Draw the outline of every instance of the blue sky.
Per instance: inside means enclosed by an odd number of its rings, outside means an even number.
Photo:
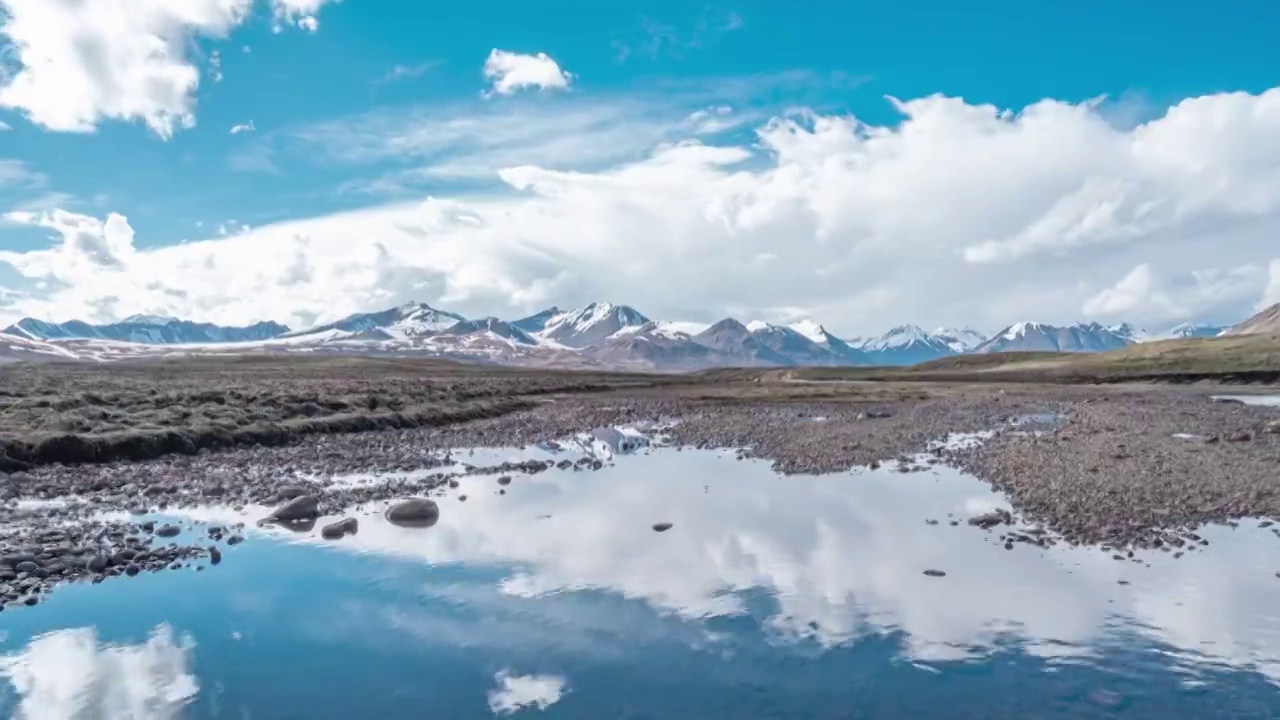
[[[1266,107],[1233,109],[1250,131],[1268,132],[1273,102],[1262,102],[1280,74],[1273,33],[1280,24],[1280,4],[1268,2],[1138,4],[1088,0],[1070,3],[916,1],[893,3],[490,2],[480,5],[378,0],[221,0],[248,13],[219,14],[215,0],[181,0],[201,22],[185,22],[134,4],[132,21],[107,30],[68,0],[0,0],[8,19],[0,37],[8,46],[0,88],[22,75],[43,49],[74,47],[76,27],[93,28],[101,48],[126,47],[148,37],[166,40],[172,66],[193,68],[200,80],[179,99],[151,97],[128,82],[142,71],[119,59],[103,93],[138,94],[134,108],[186,106],[193,125],[159,133],[141,112],[80,100],[96,75],[71,63],[41,75],[39,87],[18,99],[0,94],[0,166],[0,249],[27,258],[0,274],[11,300],[0,316],[39,311],[97,316],[149,309],[244,320],[254,301],[230,311],[226,298],[178,298],[140,277],[157,248],[275,228],[282,237],[329,216],[450,198],[495,212],[532,192],[498,171],[523,166],[573,175],[556,183],[650,167],[663,146],[693,142],[747,155],[711,165],[776,187],[782,162],[759,132],[778,118],[791,117],[805,137],[817,138],[820,119],[857,117],[864,127],[900,132],[908,115],[885,96],[908,101],[941,94],[968,107],[1018,112],[1045,99],[1086,111],[1135,148],[1134,128],[1158,121],[1185,99],[1245,96]],[[690,315],[735,311],[777,318],[823,312],[842,315],[850,330],[898,321],[997,324],[1018,320],[1004,301],[933,312],[922,299],[900,300],[911,266],[876,249],[913,230],[895,220],[859,230],[854,219],[808,221],[776,235],[727,238],[725,247],[751,247],[741,266],[782,263],[797,232],[817,244],[809,257],[835,268],[893,264],[896,285],[877,291],[851,273],[849,294],[810,292],[803,272],[824,274],[824,267],[789,268],[780,275],[804,292],[761,295],[711,290],[667,303],[641,266],[600,265],[607,242],[553,246],[543,238],[486,239],[516,259],[468,261],[454,245],[422,247],[453,259],[438,266],[395,273],[400,291],[352,290],[323,304],[264,275],[265,313],[297,321],[418,293],[475,311],[511,313],[547,300],[569,305],[609,290],[609,284],[580,276],[609,271],[653,292],[661,312]],[[1124,258],[1113,265],[1078,256],[1052,282],[1074,294],[1044,311],[1059,320],[1128,312],[1156,324],[1178,320],[1229,319],[1270,298],[1270,252],[1254,246],[1269,231],[1273,209],[1228,207],[1219,214],[1160,227],[1161,236],[1186,239],[1175,263],[1132,240],[1157,230],[1128,228]],[[1055,166],[1025,182],[1044,189],[1018,217],[930,249],[942,272],[949,256],[985,242],[1024,236],[1108,178],[1124,188],[1150,177],[1148,171],[1109,168],[1107,151],[1088,167]],[[104,223],[112,212],[127,218],[135,295],[109,291],[104,276],[52,270],[34,254],[66,241],[65,222],[42,222],[33,215],[56,210]],[[565,75],[565,87],[531,86],[497,94],[483,67],[494,49],[531,59],[541,52]],[[1207,161],[1222,173],[1245,173],[1248,194],[1273,182],[1228,149]],[[964,195],[966,184],[995,171],[968,157],[968,170],[918,190]],[[46,109],[75,105],[90,114],[89,128],[52,128],[31,105]],[[1183,187],[1142,187],[1143,202],[1184,204],[1196,193]],[[1229,253],[1211,253],[1203,223],[1218,223],[1240,237]],[[848,137],[804,161],[857,164]],[[945,137],[976,147],[963,117],[937,115]],[[1101,297],[1132,276],[1144,287],[1140,302]],[[829,189],[815,179],[788,201],[812,205]],[[558,214],[563,233],[594,226],[600,219]],[[311,270],[326,266],[317,242],[296,252]],[[670,260],[707,261],[695,247],[672,245]],[[370,220],[363,238],[377,263],[380,225]],[[727,203],[723,188],[704,198],[699,217]],[[647,209],[620,208],[620,221],[645,222]],[[1189,128],[1212,146],[1213,120]],[[859,203],[871,202],[877,191],[857,181]],[[124,0],[87,0],[106,13]],[[230,245],[205,244],[210,253],[239,252]],[[1018,285],[1029,275],[1022,267],[1008,271]],[[888,173],[904,194],[912,180]],[[95,265],[122,274],[125,262]],[[941,229],[967,219],[938,217]],[[614,297],[640,306],[648,298]]]

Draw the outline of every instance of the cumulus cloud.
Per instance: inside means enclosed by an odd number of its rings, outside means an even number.
[[[0,674],[11,683],[17,697],[16,718],[66,718],[79,717],[132,718],[155,720],[176,717],[196,696],[198,688],[192,669],[193,643],[188,639],[176,639],[168,626],[159,626],[142,644],[114,646],[101,644],[92,628],[63,630],[40,636],[18,653],[0,657]]]
[[[195,92],[202,76],[194,55],[197,38],[223,38],[248,17],[256,0],[0,0],[0,36],[10,47],[10,57],[0,63],[0,106],[21,111],[34,123],[52,131],[92,132],[102,120],[141,121],[161,138],[170,138],[175,132],[195,125]],[[325,0],[273,0],[276,22],[314,29],[316,13]],[[220,60],[216,54],[209,60],[212,80],[221,79]]]
[[[234,125],[230,130],[230,135],[236,135],[242,133],[255,131],[256,129],[254,123],[251,119],[248,123]]]
[[[491,711],[500,715],[510,714],[527,707],[534,707],[542,711],[558,702],[562,696],[565,684],[564,678],[549,675],[523,676],[511,675],[508,670],[496,673],[497,688],[489,692],[488,699]]]
[[[1229,322],[1245,317],[1266,291],[1280,207],[1280,89],[1256,95],[1233,93],[1188,99],[1141,126],[1121,128],[1109,124],[1097,103],[1075,104],[1046,100],[1016,112],[939,96],[894,102],[903,116],[895,125],[869,125],[853,117],[794,112],[762,123],[751,143],[713,145],[697,141],[699,123],[732,116],[713,111],[654,133],[650,118],[608,126],[611,138],[655,137],[651,150],[598,167],[549,166],[556,154],[541,145],[532,153],[518,124],[486,120],[481,125],[506,133],[497,145],[474,144],[464,115],[416,129],[396,127],[374,139],[341,126],[317,135],[331,142],[335,160],[359,164],[397,153],[449,164],[455,141],[484,150],[485,167],[506,159],[495,175],[504,185],[484,194],[399,203],[261,227],[244,234],[129,253],[122,271],[81,259],[74,279],[22,304],[23,313],[69,317],[114,296],[122,313],[163,308],[167,314],[227,322],[336,316],[419,298],[470,315],[513,315],[554,303],[565,306],[603,298],[632,303],[654,317],[706,321],[731,313],[782,321],[811,316],[838,334],[880,332],[890,324],[1002,326],[1022,319],[1069,322],[1108,312],[1151,327],[1188,318]],[[31,278],[84,255],[56,250],[0,256]],[[296,275],[298,236],[307,237],[307,283],[283,284],[283,277]],[[684,142],[670,135],[683,126]],[[547,116],[535,128],[555,125]]]
[[[1170,317],[1176,317],[1186,314],[1181,309],[1177,308],[1159,286],[1159,282],[1149,264],[1144,263],[1136,267],[1113,286],[1102,291],[1085,302],[1083,312],[1091,316],[1120,316],[1138,311],[1148,306],[1157,306],[1166,311]]]
[[[522,89],[568,90],[572,76],[560,68],[556,61],[543,52],[533,55],[523,54],[493,49],[486,60],[483,69],[484,77],[492,83],[491,92],[501,95],[508,95]]]

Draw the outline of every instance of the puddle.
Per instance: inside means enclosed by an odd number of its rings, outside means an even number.
[[[12,684],[0,697],[0,715],[38,717],[101,717],[414,717],[432,708],[460,718],[515,712],[560,717],[845,717],[856,706],[861,717],[1020,718],[1033,706],[1040,717],[1267,717],[1280,703],[1279,539],[1255,523],[1204,529],[1211,546],[1178,560],[1157,551],[1120,563],[1101,550],[1020,545],[1006,551],[993,534],[966,525],[967,518],[1008,505],[986,485],[944,466],[904,475],[889,467],[818,477],[780,477],[764,461],[736,460],[736,453],[652,448],[620,432],[586,434],[555,446],[452,454],[478,466],[530,459],[611,457],[598,472],[550,469],[500,486],[494,475],[458,474],[459,487],[439,496],[440,520],[430,529],[403,529],[384,522],[380,503],[348,513],[359,520],[359,533],[334,542],[309,534],[254,526],[268,509],[204,509],[165,516],[227,525],[244,521],[247,540],[206,572],[170,572],[61,588],[42,605],[5,612],[0,671]],[[149,715],[111,714],[121,702],[151,709]]]
[[[1220,402],[1239,402],[1248,405],[1275,407],[1280,407],[1280,394],[1271,394],[1267,395],[1219,395],[1211,396],[1213,401]]]

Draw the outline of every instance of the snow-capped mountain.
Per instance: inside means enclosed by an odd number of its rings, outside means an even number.
[[[1217,336],[1223,333],[1227,328],[1216,325],[1184,323],[1171,328],[1161,335],[1161,339],[1183,339],[1213,337]]]
[[[551,319],[560,315],[564,312],[557,307],[553,306],[536,314],[513,321],[509,324],[522,331],[532,335],[544,331]]]
[[[835,337],[824,337],[826,331],[819,326],[815,328],[803,327],[824,340],[820,342],[792,327],[774,325],[760,321],[753,321],[745,326],[760,344],[786,358],[794,365],[842,365],[865,364],[865,357]]]
[[[1149,332],[1130,323],[1126,322],[1106,327],[1106,330],[1116,336],[1123,339],[1129,344],[1148,342],[1166,337],[1159,334]]]
[[[166,317],[136,315],[119,322],[107,324],[93,324],[76,320],[63,323],[53,323],[30,318],[24,319],[0,331],[8,335],[35,340],[56,340],[91,339],[143,344],[195,344],[255,342],[277,337],[289,331],[288,327],[272,322],[262,322],[242,327],[229,327],[206,323],[198,323]]]
[[[967,352],[1050,351],[1099,352],[1149,340],[1217,335],[1216,326],[1184,324],[1162,333],[1149,333],[1126,322],[1108,327],[1095,323],[1056,326],[1032,322],[1015,323],[989,339],[971,328],[943,328],[930,333],[914,325],[901,325],[878,337],[842,341],[817,322],[804,321],[785,326],[756,321],[746,325],[730,317],[711,325],[650,319],[630,306],[598,302],[567,312],[555,307],[511,322],[493,316],[473,319],[416,302],[377,312],[357,314],[296,333],[272,322],[236,329],[155,315],[136,315],[116,323],[97,325],[82,322],[50,323],[28,318],[0,332],[0,361],[107,360],[176,356],[266,353],[348,354],[446,358],[465,362],[564,367],[597,367],[659,371],[694,370],[717,367],[757,367],[909,365]],[[1274,306],[1228,332],[1280,332],[1280,306]]]
[[[717,351],[734,361],[728,364],[743,366],[786,366],[798,364],[785,355],[761,342],[747,326],[732,318],[727,318],[712,325],[692,338],[697,343]]]
[[[495,317],[489,317],[480,319],[461,321],[438,333],[436,337],[459,336],[471,336],[487,334],[497,338],[501,338],[518,344],[532,346],[537,345],[538,341],[514,324],[503,321]]]
[[[411,302],[404,305],[379,312],[354,314],[340,320],[308,329],[289,333],[284,337],[320,340],[327,339],[409,339],[433,335],[465,320],[462,316],[433,308],[425,303]]]
[[[934,338],[943,342],[956,354],[963,354],[971,351],[987,340],[988,335],[968,327],[961,328],[940,328],[931,333]]]
[[[689,334],[660,323],[650,322],[638,328],[628,328],[613,335],[602,342],[581,350],[587,357],[605,366],[622,368],[672,371],[679,370],[693,370],[740,364],[735,358],[698,342]]]
[[[791,324],[790,329],[802,335],[811,341],[828,350],[838,358],[838,364],[857,365],[869,365],[874,363],[865,353],[827,331],[823,325],[810,320],[806,320]]]
[[[1096,323],[1079,323],[1068,326],[1056,326],[1035,322],[1020,322],[1006,328],[974,350],[975,353],[1016,352],[1042,351],[1047,352],[1100,352],[1120,348],[1132,344],[1135,340]]]
[[[851,344],[867,356],[870,362],[876,365],[912,365],[956,354],[947,340],[930,334],[915,325],[902,325],[893,328],[883,335],[876,337],[851,341]]]
[[[540,337],[566,347],[581,348],[600,342],[629,327],[640,327],[649,322],[648,318],[629,306],[600,302],[594,302],[580,309],[555,313],[545,318],[542,329],[533,333]],[[536,322],[533,318],[538,318],[550,312],[550,310],[517,322],[532,325]]]
[[[1280,303],[1276,303],[1239,324],[1232,327],[1224,332],[1224,334],[1231,335],[1260,334],[1269,333],[1280,333]]]

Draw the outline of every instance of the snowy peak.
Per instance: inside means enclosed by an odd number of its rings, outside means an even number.
[[[744,324],[734,318],[726,318],[715,323],[693,338],[697,343],[717,351],[729,358],[731,363],[743,366],[786,366],[797,364],[783,354],[765,344]]]
[[[961,328],[939,328],[932,333],[933,337],[944,343],[956,354],[963,354],[971,351],[985,342],[988,336],[984,333],[967,327]]]
[[[1122,323],[1104,328],[1108,331],[1117,336],[1125,339],[1131,343],[1145,342],[1156,337],[1152,334],[1127,322]]]
[[[851,346],[865,354],[869,362],[878,365],[892,365],[897,366],[917,364],[957,353],[946,340],[935,336],[914,325],[901,325],[892,328],[883,335],[850,342]]]
[[[557,313],[547,318],[539,335],[567,347],[585,347],[607,339],[625,328],[642,326],[649,322],[648,318],[629,306],[600,302],[594,302],[580,309]]]
[[[974,353],[1017,352],[1099,352],[1121,348],[1137,342],[1136,334],[1142,332],[1126,324],[1109,329],[1096,322],[1074,324],[1069,326],[1055,326],[1037,322],[1024,321],[1009,326],[975,349]]]
[[[378,312],[354,314],[332,323],[289,334],[290,337],[331,337],[335,339],[360,337],[371,338],[382,336],[395,339],[408,339],[431,336],[465,320],[462,316],[433,308],[425,303],[413,302],[401,306]]]
[[[538,345],[537,340],[513,324],[494,317],[461,321],[439,333],[440,336],[454,336],[458,337],[473,336],[489,336],[493,338],[499,338],[523,345]]]
[[[791,323],[790,328],[816,343],[823,344],[834,338],[821,324],[811,320],[803,320],[792,324]]]
[[[908,347],[914,345],[924,345],[931,346],[936,344],[936,340],[921,328],[914,325],[901,325],[892,328],[883,335],[869,340],[862,346],[862,350],[873,351],[882,351],[891,349]]]
[[[784,356],[796,365],[863,365],[871,363],[865,355],[829,333],[820,325],[811,321],[806,321],[789,326],[779,326],[760,321],[753,321],[745,326],[754,338],[762,345]]]
[[[1228,329],[1222,326],[1206,324],[1182,323],[1171,328],[1163,334],[1162,338],[1169,339],[1183,339],[1215,337],[1224,333]]]

